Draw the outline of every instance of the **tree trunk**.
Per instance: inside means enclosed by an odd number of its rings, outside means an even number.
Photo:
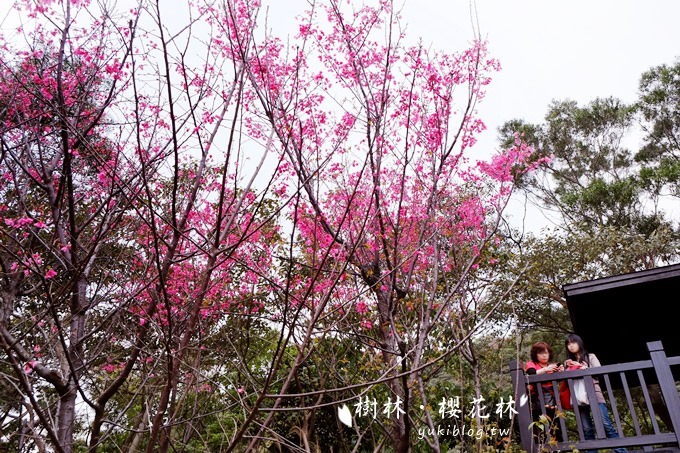
[[[378,311],[381,324],[380,329],[381,342],[383,343],[383,359],[387,369],[392,370],[391,374],[396,375],[405,370],[406,363],[392,321],[393,299],[390,294],[389,285],[387,289],[383,290],[373,287],[378,301]],[[404,453],[410,450],[410,425],[408,421],[408,403],[409,399],[407,382],[408,376],[402,378],[396,377],[387,382],[390,392],[389,399],[393,412],[389,414],[391,423],[390,436],[395,452]]]
[[[67,367],[64,372],[68,385],[66,390],[60,394],[60,399],[57,417],[58,429],[58,438],[64,453],[71,453],[73,446],[73,429],[76,419],[76,402],[78,394],[79,379],[83,369],[83,349],[82,344],[84,336],[87,305],[86,293],[87,283],[85,277],[81,275],[76,284],[76,289],[71,299],[71,315],[69,344],[65,345],[67,349],[68,359]]]

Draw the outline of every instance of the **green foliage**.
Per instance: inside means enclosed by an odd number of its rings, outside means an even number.
[[[604,98],[595,100],[585,107],[580,107],[573,101],[554,101],[549,107],[544,124],[534,125],[517,120],[506,123],[500,130],[500,141],[507,145],[511,134],[518,133],[521,138],[534,146],[540,155],[551,159],[542,165],[540,171],[524,180],[524,189],[536,196],[542,205],[560,212],[567,224],[586,229],[602,226],[629,227],[641,223],[641,190],[631,152],[622,144],[633,124],[634,109],[615,98]]]
[[[503,264],[507,277],[506,283],[494,289],[499,293],[507,291],[512,281],[521,278],[509,297],[509,304],[498,313],[499,319],[512,313],[523,330],[538,329],[550,335],[571,331],[571,326],[562,289],[564,284],[635,271],[673,262],[678,258],[679,242],[678,219],[667,206],[668,195],[677,197],[680,193],[680,62],[671,66],[658,66],[642,75],[638,102],[628,105],[615,98],[599,98],[582,107],[570,100],[551,102],[543,124],[531,124],[518,119],[507,122],[499,130],[499,142],[506,147],[518,137],[535,147],[540,155],[551,158],[537,172],[524,178],[521,188],[540,208],[560,213],[560,223],[554,229],[524,236],[509,232]],[[638,150],[631,150],[626,145],[639,130],[643,131],[643,144]]]
[[[670,227],[664,225],[658,227],[649,235],[608,227],[604,227],[592,232],[576,231],[569,233],[565,231],[544,231],[542,236],[530,235],[523,239],[521,250],[511,255],[505,270],[508,279],[494,291],[502,291],[517,278],[521,279],[508,296],[508,304],[498,313],[499,317],[507,316],[510,311],[524,329],[538,329],[551,332],[566,333],[572,329],[562,289],[562,285],[654,267],[658,262],[668,262],[677,257],[678,236]]]
[[[640,96],[636,107],[645,122],[646,144],[635,157],[641,161],[650,161],[662,155],[672,156],[676,159],[680,157],[680,60],[671,66],[663,65],[651,69],[642,75],[640,82]]]
[[[680,60],[672,66],[662,65],[651,69],[642,75],[639,90],[640,96],[636,106],[641,118],[643,129],[645,131],[644,144],[635,155],[635,159],[642,167],[640,171],[640,178],[641,184],[648,192],[659,195],[667,194],[676,197],[680,197]]]

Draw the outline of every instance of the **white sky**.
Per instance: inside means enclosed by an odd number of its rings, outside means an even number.
[[[475,28],[488,41],[491,54],[502,62],[502,71],[496,74],[479,109],[489,129],[480,146],[496,147],[496,128],[508,120],[520,117],[534,123],[542,121],[551,100],[570,98],[582,104],[599,97],[616,96],[629,103],[635,99],[640,74],[652,67],[663,64],[673,64],[680,55],[680,0],[572,0],[568,2],[545,0],[394,0],[404,4],[402,16],[407,26],[407,38],[414,43],[421,37],[426,46],[445,51],[463,50],[473,38]],[[304,9],[307,0],[271,0],[270,23]]]
[[[640,74],[653,66],[673,63],[680,54],[680,2],[674,0],[656,1],[608,0],[563,2],[544,0],[519,1],[499,0],[476,0],[476,10],[481,35],[487,38],[492,55],[501,60],[503,70],[497,74],[480,109],[491,129],[514,117],[521,117],[531,121],[541,121],[551,100],[569,98],[584,104],[596,97],[615,96],[627,101],[634,101]],[[460,49],[472,35],[471,4],[468,0],[440,1],[408,1],[404,14],[414,34],[422,35],[424,42],[432,42],[433,47]]]
[[[537,123],[542,121],[552,99],[572,99],[583,105],[598,97],[615,96],[626,102],[635,101],[640,75],[653,66],[674,63],[680,56],[680,1],[586,0],[559,1],[541,0],[457,0],[449,1],[407,0],[403,15],[409,23],[411,33],[423,36],[423,41],[437,48],[461,49],[472,36],[473,29],[470,11],[476,7],[476,17],[481,35],[488,40],[491,54],[500,60],[503,68],[495,77],[478,109],[488,128],[477,144],[480,152],[497,148],[497,128],[509,119],[518,118]],[[525,228],[535,231],[551,223],[534,209]],[[510,209],[517,226],[524,214],[522,204],[514,203]]]
[[[407,27],[407,38],[415,43],[420,36],[426,46],[449,52],[464,49],[473,38],[473,19],[481,35],[488,40],[491,55],[499,59],[503,67],[487,90],[487,97],[479,107],[489,128],[487,146],[495,146],[495,128],[506,121],[517,116],[533,122],[541,121],[550,100],[570,98],[584,104],[597,96],[617,96],[628,102],[634,99],[640,74],[653,66],[673,63],[680,55],[680,0],[572,0],[568,2],[545,0],[394,0],[398,4],[403,1],[403,20]],[[277,28],[285,21],[293,27],[293,17],[303,11],[309,0],[263,0],[263,4],[271,3],[269,23]],[[16,24],[3,21],[13,0],[0,0],[0,31],[11,30]],[[161,6],[171,6],[178,0],[161,0]],[[132,0],[117,0],[118,6],[128,4]],[[476,8],[476,18],[472,17]]]
[[[514,118],[521,118],[531,122],[541,122],[551,100],[570,98],[583,105],[596,97],[616,96],[627,102],[634,101],[640,74],[653,66],[673,63],[680,55],[680,0],[573,0],[569,1],[527,0],[395,0],[404,2],[403,20],[407,25],[407,36],[414,44],[420,36],[427,47],[448,52],[464,49],[474,37],[473,24],[488,41],[491,54],[500,60],[503,68],[495,77],[478,109],[488,128],[476,145],[477,151],[486,154],[497,147],[495,130],[504,122]],[[270,25],[293,24],[292,17],[302,12],[307,4],[306,0],[270,0],[269,21]],[[9,26],[1,23],[12,0],[0,0],[0,29]],[[162,0],[161,5],[171,5],[176,0]]]
[[[450,52],[464,49],[473,40],[475,30],[487,40],[491,55],[500,60],[503,68],[488,87],[485,99],[477,107],[488,128],[475,146],[476,151],[486,155],[497,148],[497,128],[507,121],[516,118],[536,123],[542,122],[550,102],[554,99],[573,99],[583,106],[597,97],[615,96],[626,102],[635,101],[639,79],[642,73],[655,66],[674,63],[680,56],[680,0],[573,0],[569,1],[525,0],[394,0],[403,2],[402,19],[407,26],[407,39],[415,44],[420,37],[427,47]],[[274,0],[270,12],[270,24],[295,11],[303,11],[306,0]],[[534,208],[525,226],[529,230],[536,231],[552,223]],[[522,203],[514,203],[510,208],[516,227],[521,223],[524,210]]]

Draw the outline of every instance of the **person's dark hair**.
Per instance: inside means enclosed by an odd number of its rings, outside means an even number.
[[[545,342],[537,342],[532,345],[530,352],[530,357],[533,362],[538,363],[538,358],[537,356],[539,353],[547,351],[549,353],[549,357],[548,361],[551,362],[553,361],[553,352],[549,344]]]
[[[575,334],[569,334],[565,340],[565,346],[567,359],[570,359],[579,362],[583,362],[585,361],[588,366],[590,366],[589,355],[585,348],[584,343],[581,337]],[[578,355],[570,352],[567,346],[571,343],[577,343],[579,347],[579,351]]]

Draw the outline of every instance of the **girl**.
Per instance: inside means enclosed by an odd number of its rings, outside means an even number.
[[[566,353],[567,359],[564,366],[568,369],[583,369],[601,366],[600,362],[594,354],[589,354],[585,348],[581,337],[575,334],[567,335],[565,342]],[[606,402],[598,381],[594,378],[594,387],[600,414],[607,438],[618,438],[619,436],[609,416]],[[584,438],[587,440],[595,439],[595,431],[590,406],[588,405],[580,405],[579,408],[580,417],[584,433]],[[618,448],[613,451],[617,453],[627,453],[626,448]]]

